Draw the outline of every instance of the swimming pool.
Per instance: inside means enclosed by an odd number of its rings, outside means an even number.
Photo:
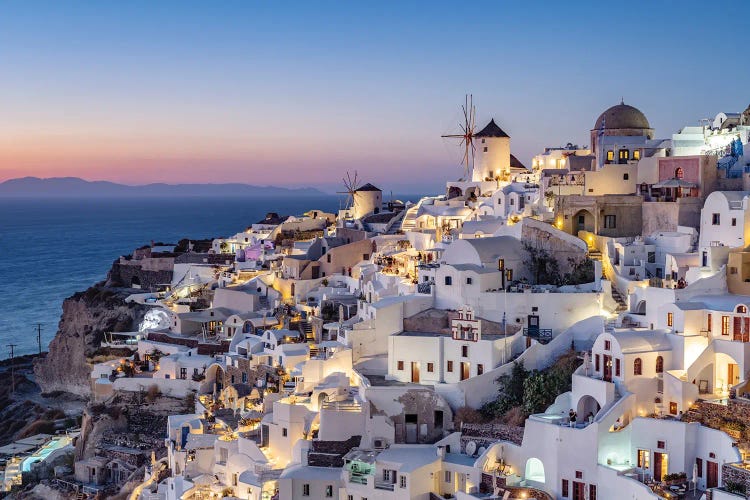
[[[64,447],[70,444],[72,440],[68,437],[57,437],[50,440],[45,445],[23,461],[21,467],[22,472],[30,472],[31,467],[34,463],[43,461],[51,454],[55,451]]]

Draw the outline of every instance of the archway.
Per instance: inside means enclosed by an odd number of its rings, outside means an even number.
[[[595,219],[593,214],[589,210],[582,209],[575,213],[573,217],[572,224],[573,233],[576,234],[581,231],[595,232]]]
[[[584,395],[577,403],[576,410],[579,422],[589,423],[589,416],[592,415],[595,419],[601,407],[596,399],[589,395]]]
[[[448,188],[447,196],[449,200],[454,198],[461,197],[463,194],[462,190],[458,187],[456,186],[452,186]]]
[[[322,407],[324,403],[328,398],[328,394],[324,392],[320,392],[318,396],[318,409],[319,411]]]
[[[545,483],[545,475],[543,463],[540,459],[531,457],[527,460],[525,468],[525,480],[529,481],[533,481],[539,483]]]
[[[646,300],[642,300],[638,302],[638,303],[635,310],[635,313],[641,315],[645,315],[646,313]]]
[[[733,357],[723,353],[716,353],[714,360],[714,393],[727,393],[732,386],[736,385],[744,378],[740,370],[741,366]]]
[[[223,384],[225,373],[223,369],[220,365],[215,363],[211,365],[206,369],[205,378],[200,387],[200,394],[214,394],[218,396],[223,388]]]
[[[141,281],[138,275],[134,275],[131,279],[131,288],[135,288],[140,289],[141,287]]]

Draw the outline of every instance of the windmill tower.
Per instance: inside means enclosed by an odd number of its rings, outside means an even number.
[[[465,103],[462,107],[463,119],[463,123],[458,123],[461,130],[461,134],[451,134],[443,135],[442,138],[460,139],[460,146],[464,148],[462,163],[464,167],[464,177],[460,180],[467,181],[471,181],[473,176],[474,160],[476,149],[474,142],[475,130],[475,108],[473,104],[473,95],[469,94],[465,96]]]
[[[353,219],[359,219],[374,213],[379,213],[382,205],[382,191],[378,188],[369,183],[360,186],[358,182],[358,176],[356,171],[352,178],[347,171],[347,176],[343,180],[346,190],[338,193],[347,195],[345,209]]]

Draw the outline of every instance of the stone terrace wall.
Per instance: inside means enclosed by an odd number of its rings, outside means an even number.
[[[501,424],[472,424],[464,423],[461,430],[461,443],[462,451],[464,451],[466,444],[470,441],[476,442],[477,447],[484,446],[486,447],[498,441],[509,441],[521,446],[524,431],[524,427],[518,427]]]
[[[354,436],[344,441],[327,441],[313,440],[311,449],[308,455],[308,465],[312,466],[329,467],[343,467],[344,463],[343,456],[353,448],[358,447],[361,441],[361,436]]]

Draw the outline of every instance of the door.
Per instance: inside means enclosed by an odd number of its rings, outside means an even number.
[[[420,381],[420,375],[419,362],[412,362],[411,365],[411,381],[414,383],[419,383]]]
[[[728,383],[730,387],[736,385],[740,382],[740,372],[738,364],[728,363],[728,372],[727,377]]]
[[[707,472],[706,487],[709,488],[718,487],[718,462],[707,461]]]
[[[466,362],[462,362],[461,365],[461,380],[465,380],[469,378],[470,374],[469,376],[470,363]]]
[[[733,340],[738,341],[742,341],[742,318],[737,316],[733,317]]]
[[[572,500],[586,500],[585,495],[585,483],[581,482],[577,482],[573,481],[573,493]]]
[[[612,357],[609,355],[604,355],[603,358],[604,359],[603,376],[604,380],[610,382],[612,381]]]
[[[668,455],[664,453],[654,452],[654,465],[653,476],[656,481],[661,481],[663,477],[667,474],[668,466]]]

